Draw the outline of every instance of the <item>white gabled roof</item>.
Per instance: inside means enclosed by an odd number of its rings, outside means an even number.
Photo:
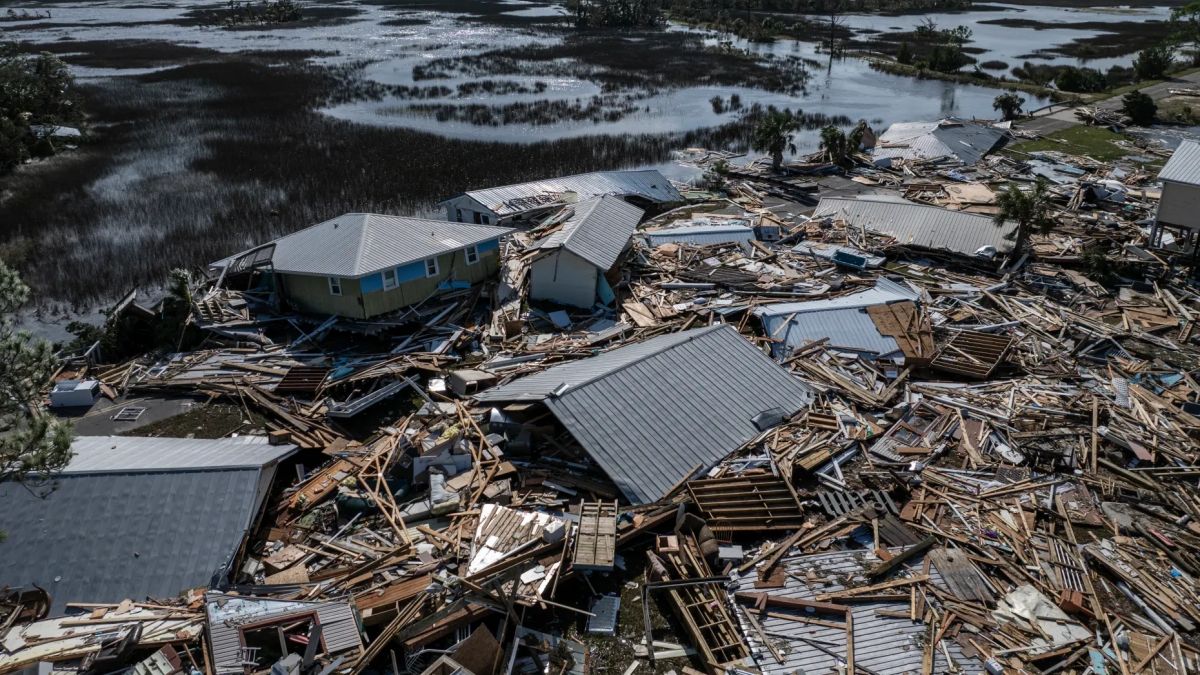
[[[500,237],[513,231],[508,228],[378,214],[350,213],[320,223],[275,240],[271,259],[273,268],[278,272],[355,278],[424,259]],[[238,258],[234,256],[221,262],[225,262]]]
[[[565,204],[605,195],[634,196],[656,203],[683,202],[683,197],[665,176],[656,170],[637,170],[633,171],[602,171],[512,185],[469,191],[464,193],[494,213],[503,217],[543,209],[556,204]]]
[[[1174,152],[1166,163],[1158,176],[1159,180],[1191,185],[1200,185],[1200,144],[1189,140],[1184,140]]]

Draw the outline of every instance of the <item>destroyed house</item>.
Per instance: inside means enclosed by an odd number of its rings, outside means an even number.
[[[830,348],[856,352],[877,359],[893,359],[899,361],[920,356],[920,352],[927,351],[925,358],[932,358],[933,345],[928,323],[921,320],[917,305],[921,299],[921,293],[907,284],[880,277],[873,288],[837,297],[801,302],[768,304],[755,308],[752,313],[762,322],[764,332],[772,341],[772,354],[781,359],[789,357],[795,349],[823,339]]]
[[[151,597],[173,597],[187,589],[218,585],[228,577],[267,497],[280,462],[295,452],[294,445],[270,445],[265,438],[246,436],[213,440],[205,439],[121,437],[77,437],[72,444],[73,459],[54,480],[57,487],[44,498],[19,484],[0,483],[0,530],[8,534],[0,558],[0,586],[46,588],[53,600],[53,613],[62,613],[67,602],[113,602]]]
[[[1160,244],[1163,229],[1170,229],[1190,240],[1196,230],[1200,230],[1200,144],[1184,140],[1174,152],[1164,166],[1158,177],[1162,184],[1162,192],[1157,209],[1151,243]]]
[[[607,305],[615,297],[605,277],[627,246],[643,214],[642,210],[614,196],[604,196],[587,200],[570,207],[571,215],[558,229],[534,244],[538,252],[531,265],[530,298],[576,307],[591,308],[599,298]]]
[[[448,220],[465,223],[514,225],[529,222],[567,205],[606,195],[619,197],[637,206],[645,208],[682,202],[683,198],[669,180],[656,170],[639,170],[635,171],[604,171],[471,191],[444,201]]]
[[[426,300],[442,291],[477,284],[496,275],[499,265],[499,241],[510,229],[377,214],[351,213],[334,218],[213,264],[239,271],[245,268],[244,260],[253,260],[253,266],[269,269],[279,300],[298,311],[308,313],[368,320]]]
[[[765,430],[809,404],[812,390],[775,363],[729,325],[718,325],[659,336],[585,359],[558,365],[476,395],[477,402],[488,404],[541,402],[632,504],[657,501],[696,470],[709,467]]]
[[[871,156],[879,163],[886,163],[892,159],[915,160],[946,160],[971,165],[976,163],[1002,143],[1007,135],[1005,130],[982,124],[950,118],[934,122],[909,122],[892,124],[878,139]]]
[[[969,257],[991,258],[1009,252],[1013,242],[1006,237],[1015,230],[1015,224],[996,225],[992,218],[913,202],[897,197],[872,195],[854,198],[840,197],[826,197],[821,200],[812,215],[813,220],[843,221],[851,230],[864,230],[893,240],[893,244]]]
[[[336,663],[339,657],[345,662],[358,656],[363,648],[362,632],[352,603],[342,600],[319,602],[252,597],[211,593],[205,596],[205,611],[208,621],[208,638],[215,675],[231,675],[267,669],[278,662],[301,664],[306,657]],[[306,653],[311,639],[315,638],[311,654]]]

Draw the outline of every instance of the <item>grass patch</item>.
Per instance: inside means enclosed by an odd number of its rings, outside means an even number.
[[[1087,156],[1100,161],[1113,161],[1130,154],[1129,150],[1116,145],[1113,141],[1128,140],[1126,136],[1115,133],[1103,127],[1081,125],[1050,134],[1046,138],[1030,141],[1024,141],[1015,145],[1013,149],[1025,153],[1045,151],[1054,151],[1077,155]]]
[[[1019,91],[1056,101],[1078,95],[1041,86],[1009,79],[1003,76],[995,77],[967,71],[947,73],[900,63],[863,54],[863,57],[867,60],[870,67],[881,72],[920,79],[928,79],[983,86],[1012,91]]]

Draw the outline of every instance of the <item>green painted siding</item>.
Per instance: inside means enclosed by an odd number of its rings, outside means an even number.
[[[336,296],[330,293],[327,277],[289,274],[279,274],[278,276],[284,294],[291,306],[302,312],[314,314],[337,315],[353,318],[365,318],[360,301],[359,280],[343,278],[341,282],[342,295]]]
[[[464,251],[460,250],[439,256],[439,273],[435,277],[418,279],[401,283],[393,290],[362,293],[359,279],[342,279],[342,296],[330,295],[327,278],[322,276],[279,274],[281,288],[290,305],[305,313],[345,316],[349,318],[364,319],[392,312],[427,299],[436,292],[440,283],[447,281],[468,281],[474,285],[496,276],[499,265],[499,251],[495,249],[480,253],[479,261],[473,265],[466,265]]]

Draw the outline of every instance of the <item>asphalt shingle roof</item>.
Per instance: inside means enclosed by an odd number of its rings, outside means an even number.
[[[188,588],[211,585],[224,577],[262,502],[275,472],[276,461],[295,451],[295,446],[272,446],[248,437],[215,441],[123,437],[75,440],[80,452],[67,470],[56,478],[57,488],[44,499],[16,483],[0,484],[0,528],[8,537],[0,547],[0,587],[37,585],[48,590],[53,602],[52,614],[61,614],[67,602],[116,602],[126,598],[171,597]],[[189,460],[181,452],[190,445],[199,455]],[[211,452],[197,446],[211,444],[218,449]],[[239,444],[246,458],[235,457]]]

